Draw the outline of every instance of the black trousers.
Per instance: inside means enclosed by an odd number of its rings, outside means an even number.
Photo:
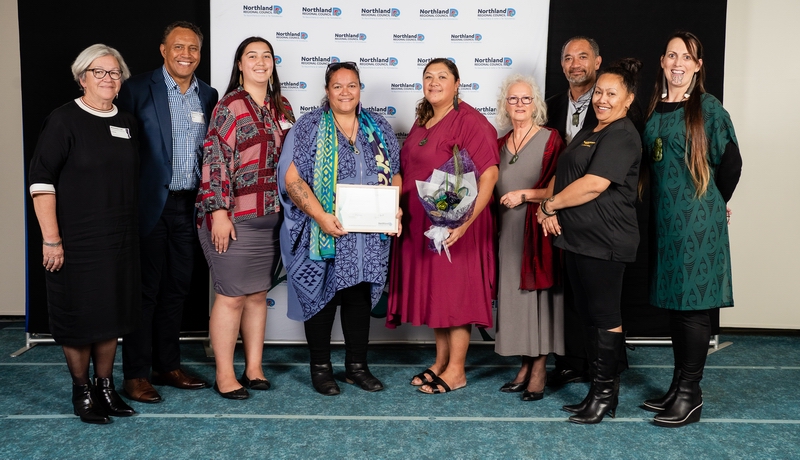
[[[585,325],[607,330],[621,326],[621,295],[625,263],[599,259],[565,251],[566,268],[572,288],[576,309],[584,320]]]
[[[583,321],[576,305],[571,285],[568,274],[564,273],[564,335],[565,355],[555,355],[556,369],[569,369],[584,373],[588,372],[588,366],[586,346],[586,341]]]
[[[142,280],[142,319],[141,328],[123,337],[123,371],[125,379],[148,378],[152,369],[162,372],[170,372],[180,367],[180,354],[179,337],[184,303],[191,284],[195,244],[197,236],[194,218],[195,193],[186,192],[178,194],[169,193],[163,212],[153,230],[140,240]]]
[[[331,361],[331,332],[335,317],[337,305],[341,305],[341,322],[345,343],[346,354],[345,363],[367,363],[367,346],[369,339],[371,300],[371,285],[365,282],[338,291],[333,298],[326,306],[310,319],[304,322],[305,333],[310,353],[310,364],[324,364]]]
[[[693,382],[699,382],[702,378],[708,352],[711,330],[709,314],[708,310],[690,311],[684,311],[670,310],[670,327],[673,345],[673,351],[675,362],[675,368],[681,370],[681,380]]]

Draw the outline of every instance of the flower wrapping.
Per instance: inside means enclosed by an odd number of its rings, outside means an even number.
[[[456,144],[453,148],[453,156],[446,163],[434,170],[431,176],[425,181],[416,181],[419,199],[433,225],[424,233],[430,240],[429,249],[441,254],[442,248],[451,262],[450,252],[444,242],[450,235],[448,229],[457,228],[469,220],[472,215],[478,192],[478,185],[479,174],[475,165],[466,150],[460,150]]]

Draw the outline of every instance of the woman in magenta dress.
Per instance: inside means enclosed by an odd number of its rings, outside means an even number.
[[[459,73],[454,63],[444,58],[430,60],[423,73],[424,98],[417,107],[417,119],[408,136],[401,152],[401,169],[405,174],[399,203],[404,211],[402,225],[405,230],[396,241],[392,256],[387,327],[394,328],[405,322],[415,325],[426,325],[434,329],[436,344],[436,360],[429,368],[412,378],[411,383],[425,393],[442,393],[466,387],[465,360],[473,324],[482,327],[492,327],[492,302],[495,286],[494,220],[489,206],[498,174],[499,160],[496,131],[481,113],[458,99]],[[432,225],[418,198],[416,180],[424,181],[438,168],[451,158],[454,145],[467,150],[480,176],[478,184],[479,190],[472,217],[461,226],[450,230],[450,237],[445,241],[452,258],[452,264],[446,257],[428,249],[429,239],[423,234]]]

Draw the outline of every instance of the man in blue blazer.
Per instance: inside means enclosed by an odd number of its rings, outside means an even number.
[[[184,372],[180,367],[179,335],[184,302],[191,283],[194,247],[197,239],[194,218],[194,207],[202,158],[202,146],[212,112],[218,98],[217,91],[195,77],[194,72],[199,62],[203,36],[197,25],[181,21],[169,25],[165,30],[160,48],[165,64],[154,71],[135,76],[123,83],[117,105],[137,118],[142,139],[140,146],[140,222],[143,320],[140,329],[123,337],[123,388],[132,400],[150,403],[161,402],[161,397],[152,384],[168,385],[183,389],[197,389],[209,387],[207,383]]]

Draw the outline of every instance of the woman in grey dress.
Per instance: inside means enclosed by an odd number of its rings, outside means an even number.
[[[561,276],[560,255],[536,223],[536,213],[540,202],[552,194],[553,180],[558,156],[565,146],[557,132],[543,126],[546,121],[546,107],[537,84],[532,77],[516,74],[507,78],[503,83],[498,101],[498,124],[500,128],[512,127],[511,131],[498,140],[501,158],[495,194],[498,199],[499,258],[498,305],[496,352],[502,356],[520,355],[522,359],[521,367],[515,378],[499,388],[503,392],[523,392],[522,401],[542,400],[546,377],[545,364],[548,353],[564,354],[563,325],[563,292],[560,286]]]

